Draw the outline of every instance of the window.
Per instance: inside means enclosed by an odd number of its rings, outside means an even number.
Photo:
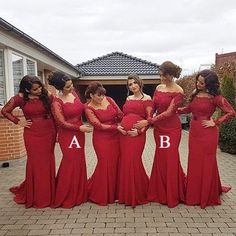
[[[37,61],[23,54],[21,54],[15,51],[13,51],[7,48],[3,49],[0,48],[0,104],[4,105],[9,98],[19,93],[19,85],[22,78],[26,75],[37,75]],[[8,70],[6,71],[3,70]],[[6,76],[7,73],[7,78]]]
[[[26,58],[27,70],[27,74],[30,75],[36,75],[35,66],[35,62],[31,60],[27,59]]]
[[[4,64],[4,54],[3,50],[0,49],[0,105],[4,105],[6,100],[6,90],[5,79]]]
[[[20,81],[24,75],[23,59],[24,58],[20,56],[13,53],[12,54],[12,63],[13,75],[14,91],[14,95],[16,95],[18,93],[19,89],[19,85]]]

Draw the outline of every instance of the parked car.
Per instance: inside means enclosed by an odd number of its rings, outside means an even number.
[[[188,131],[189,127],[190,119],[190,115],[188,114],[181,114],[180,117],[181,122],[182,126],[183,129],[187,129]]]

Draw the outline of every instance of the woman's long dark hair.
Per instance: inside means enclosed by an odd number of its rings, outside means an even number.
[[[206,69],[206,70],[201,71],[197,74],[195,84],[196,89],[195,90],[191,96],[191,100],[190,98],[191,102],[195,96],[200,92],[197,87],[197,83],[199,76],[202,76],[205,80],[205,86],[207,93],[213,96],[216,96],[221,94],[220,89],[220,85],[218,77],[216,73],[210,70]]]
[[[22,93],[24,101],[28,101],[29,99],[30,92],[29,92],[32,87],[33,84],[38,84],[41,88],[42,86],[42,92],[39,98],[42,102],[48,114],[50,113],[51,107],[51,101],[48,95],[48,91],[45,88],[43,84],[37,76],[33,76],[27,75],[22,78],[22,79],[19,86],[19,93]]]

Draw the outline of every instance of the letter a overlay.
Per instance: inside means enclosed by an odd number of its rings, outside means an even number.
[[[81,148],[77,139],[75,135],[74,135],[69,147],[70,148],[72,148],[72,145],[76,145],[76,148]]]

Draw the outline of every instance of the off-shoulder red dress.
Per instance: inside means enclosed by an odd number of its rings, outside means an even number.
[[[186,200],[186,205],[200,205],[201,208],[205,208],[206,206],[217,205],[221,204],[220,195],[222,191],[226,192],[230,190],[230,187],[222,187],[217,164],[216,153],[218,142],[218,137],[219,131],[217,126],[206,128],[202,126],[202,120],[209,120],[218,106],[226,114],[214,121],[218,125],[228,120],[234,116],[235,112],[232,107],[223,96],[219,95],[211,98],[209,97],[201,97],[195,96],[191,103],[187,107],[178,109],[178,113],[192,113],[192,119],[190,124],[189,139],[189,145],[188,168],[187,177]]]
[[[84,104],[82,104],[78,96],[74,93],[73,94],[75,97],[73,102],[68,102],[64,103],[60,98],[55,98],[52,105],[52,110],[56,123],[58,127],[58,141],[63,155],[57,175],[56,180],[56,194],[54,203],[52,207],[57,207],[70,208],[85,202],[87,201],[88,192],[87,189],[87,176],[85,158],[85,134],[79,130],[82,123],[81,116],[84,110]]]
[[[179,92],[164,92],[156,90],[153,99],[154,104],[157,115],[150,119],[149,122],[154,124],[154,136],[156,144],[156,150],[150,180],[148,192],[148,200],[164,204],[171,208],[177,206],[180,202],[184,202],[185,198],[185,175],[181,166],[179,154],[179,149],[178,151],[182,131],[180,119],[176,113],[177,108],[180,106],[183,100],[183,94]],[[161,143],[162,138],[164,142],[169,140],[169,147],[167,142]]]
[[[146,129],[138,130],[138,136],[133,137],[128,135],[124,135],[120,134],[120,148],[121,152],[119,168],[119,174],[118,199],[120,203],[134,207],[140,204],[144,204],[148,203],[147,198],[147,194],[149,182],[149,179],[144,168],[142,161],[142,155],[144,148],[146,140]],[[134,124],[138,121],[152,117],[152,100],[126,100],[126,101],[123,107],[124,116],[121,122],[121,124],[125,129],[127,131],[132,129]]]
[[[117,198],[117,181],[118,163],[120,155],[119,134],[117,130],[117,122],[121,120],[124,115],[116,104],[110,97],[106,97],[109,102],[109,104],[106,109],[95,109],[90,106],[86,106],[85,112],[88,120],[94,127],[93,136],[93,144],[97,157],[98,162],[94,172],[88,182],[89,186],[89,200],[100,205],[105,205],[109,204],[114,203]]]
[[[56,131],[53,119],[51,113],[48,113],[44,107],[42,101],[38,99],[30,99],[26,102],[20,95],[16,95],[9,100],[9,101],[2,109],[2,114],[8,119],[16,124],[20,120],[11,113],[16,107],[20,107],[22,110],[26,119],[32,121],[32,124],[30,128],[24,128],[24,141],[27,154],[26,173],[24,182],[19,186],[10,188],[10,191],[15,194],[14,201],[20,204],[25,204],[26,208],[33,207],[38,208],[42,208],[50,206],[54,200],[55,190],[55,163],[54,150],[56,138]]]

